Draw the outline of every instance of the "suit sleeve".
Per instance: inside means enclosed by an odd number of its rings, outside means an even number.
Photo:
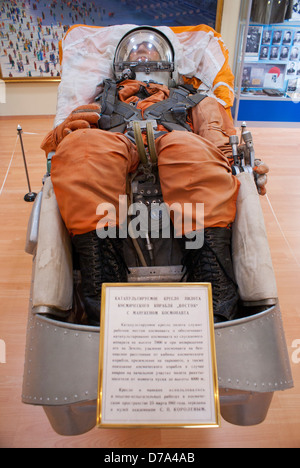
[[[217,146],[231,162],[232,156],[232,149],[229,140],[229,136],[236,135],[236,130],[231,119],[224,108],[215,98],[207,97],[198,104],[192,110],[192,120],[194,132],[200,136],[208,140]]]
[[[41,144],[41,149],[45,151],[46,155],[47,156],[51,151],[55,151],[57,146],[54,140],[54,132],[53,130],[49,132],[44,139]]]

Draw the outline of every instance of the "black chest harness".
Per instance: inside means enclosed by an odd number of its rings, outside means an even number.
[[[130,126],[130,122],[139,121],[155,120],[159,124],[163,125],[168,131],[179,130],[192,131],[187,122],[188,109],[189,110],[203,100],[206,96],[186,88],[185,87],[171,88],[169,97],[162,101],[153,104],[146,109],[142,115],[141,110],[136,108],[134,105],[123,102],[119,100],[118,95],[117,83],[109,79],[104,81],[104,87],[103,91],[96,99],[101,105],[101,115],[99,121],[99,128],[113,132],[123,132]]]

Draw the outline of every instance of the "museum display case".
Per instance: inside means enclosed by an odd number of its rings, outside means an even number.
[[[235,79],[235,94],[236,98],[234,114],[235,122],[271,122],[275,125],[279,122],[289,126],[293,125],[297,126],[299,122],[299,110],[300,92],[300,6],[295,1],[290,9],[290,2],[265,2],[270,6],[262,11],[257,6],[255,1],[246,0],[241,3],[234,68]],[[276,7],[285,3],[285,9],[279,14]],[[279,23],[272,22],[284,19]]]

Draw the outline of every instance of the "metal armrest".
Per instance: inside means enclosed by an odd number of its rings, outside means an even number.
[[[42,198],[43,191],[42,193],[42,189],[38,194],[34,202],[28,224],[27,231],[25,248],[25,252],[32,255],[34,254],[37,246],[38,234],[39,228],[40,214]]]

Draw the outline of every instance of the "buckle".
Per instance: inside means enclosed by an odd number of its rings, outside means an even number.
[[[133,129],[135,124],[137,124],[139,125],[141,130],[145,130],[147,128],[147,124],[149,123],[151,124],[153,129],[156,130],[158,125],[157,122],[157,120],[151,119],[153,120],[148,119],[150,120],[138,120],[127,122],[127,128],[129,129]]]

